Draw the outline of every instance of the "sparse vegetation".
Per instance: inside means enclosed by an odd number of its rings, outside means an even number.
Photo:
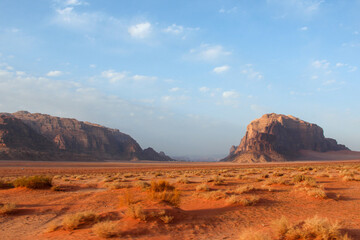
[[[105,222],[100,222],[93,225],[92,230],[95,234],[96,236],[104,238],[110,238],[118,236],[120,232],[119,233],[118,225],[116,222],[108,221],[103,221]]]
[[[0,204],[0,214],[9,214],[15,211],[16,207],[16,204],[14,203],[3,203],[5,204]]]
[[[25,187],[31,189],[42,189],[51,188],[52,186],[52,177],[46,176],[36,175],[38,176],[23,177],[17,178],[13,183],[15,187]]]
[[[77,228],[81,225],[88,224],[92,224],[97,220],[97,216],[95,213],[91,212],[79,212],[81,213],[77,213],[68,215],[67,214],[63,220],[62,225],[65,230],[73,230]]]

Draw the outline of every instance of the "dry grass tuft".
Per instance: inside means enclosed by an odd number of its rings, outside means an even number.
[[[51,188],[52,186],[52,177],[37,175],[38,176],[23,177],[17,178],[13,183],[15,187],[24,187],[32,189],[42,189]]]
[[[77,228],[81,225],[87,224],[91,224],[97,221],[97,216],[95,213],[91,212],[79,212],[81,213],[77,213],[68,215],[67,214],[63,220],[62,224],[64,229],[67,230],[73,230]]]
[[[252,185],[245,185],[241,187],[239,187],[234,191],[239,194],[251,192],[256,190],[256,188]]]
[[[14,187],[13,183],[5,181],[0,179],[0,189],[7,189],[12,188]]]
[[[3,204],[0,204],[0,214],[9,214],[13,212],[14,212],[14,211],[16,208],[16,204],[12,203],[7,203]]]
[[[210,187],[206,184],[204,183],[196,186],[196,191],[210,191]]]
[[[173,221],[174,217],[172,216],[167,215],[164,215],[159,217],[165,224],[167,224]]]
[[[109,221],[103,221],[105,222],[100,222],[95,224],[92,228],[92,230],[96,236],[104,238],[111,238],[119,235],[120,233],[118,229],[117,223]]]
[[[159,201],[165,203],[169,205],[178,207],[180,203],[180,192],[172,185],[168,182],[163,180],[156,182],[155,181],[151,183],[151,186],[148,193],[151,199]]]
[[[340,227],[338,223],[332,223],[326,218],[321,218],[317,216],[308,219],[301,223],[294,225],[290,224],[285,217],[283,217],[273,223],[273,229],[278,235],[279,239],[294,240],[298,239],[315,240],[349,240],[350,238],[346,235],[342,235],[340,231]]]
[[[142,207],[142,206],[136,204],[133,204],[129,205],[126,211],[126,215],[134,219],[138,219],[144,221],[145,221],[147,217]]]

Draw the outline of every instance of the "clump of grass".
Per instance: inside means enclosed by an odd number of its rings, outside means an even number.
[[[144,181],[137,181],[135,184],[135,186],[141,188],[143,190],[149,189],[151,185],[148,183]]]
[[[203,192],[202,197],[206,199],[217,200],[221,199],[226,198],[226,194],[222,191],[220,190],[216,190],[218,191],[207,192],[209,193],[204,193]]]
[[[196,191],[210,191],[210,187],[206,184],[204,183],[196,186]]]
[[[5,204],[0,204],[0,214],[9,214],[13,212],[14,212],[14,211],[16,208],[16,204],[14,203],[3,203]]]
[[[151,199],[163,202],[169,205],[178,207],[180,203],[180,192],[172,185],[169,182],[162,180],[157,182],[155,181],[151,182],[151,185],[148,193]]]
[[[159,217],[161,221],[162,220],[165,224],[167,224],[173,221],[174,217],[172,216],[166,215],[161,216]]]
[[[315,181],[315,179],[314,179],[311,177],[310,177],[303,175],[295,175],[292,180],[294,184],[295,183],[304,182],[304,181],[311,182]]]
[[[32,189],[42,189],[51,188],[52,186],[52,177],[47,176],[37,175],[38,176],[23,177],[17,178],[13,183],[15,187],[24,187]]]
[[[336,222],[332,223],[326,218],[321,218],[315,215],[315,217],[307,219],[303,222],[298,224],[293,225],[289,223],[285,217],[283,217],[273,223],[273,228],[276,233],[280,239],[287,239],[292,240],[292,239],[323,240],[340,240],[351,239],[346,235],[342,235],[340,231],[340,225]]]
[[[127,209],[126,211],[126,215],[134,219],[139,219],[143,221],[145,221],[147,217],[142,207],[143,206],[141,206],[137,204],[130,204]]]
[[[13,183],[5,181],[0,179],[0,189],[7,189],[12,188],[14,187]]]
[[[177,181],[177,183],[188,184],[191,182],[187,179],[189,178],[183,177],[179,178]]]
[[[252,192],[250,191],[254,191],[257,189],[252,185],[245,185],[241,187],[238,187],[235,191],[235,192],[240,194],[245,193]]]
[[[255,205],[258,201],[259,203],[260,198],[259,197],[254,195],[247,197],[240,197],[235,195],[231,195],[230,197],[226,199],[226,203],[234,205],[235,204],[239,204],[245,206],[250,206]]]
[[[128,206],[134,204],[138,202],[138,200],[136,200],[133,193],[127,190],[120,196],[119,201],[120,199],[120,206]]]
[[[93,233],[97,236],[99,237],[106,238],[110,238],[118,236],[120,232],[119,232],[118,228],[117,223],[109,221],[103,221],[105,222],[100,222],[95,224],[92,228]]]
[[[127,188],[131,188],[131,185],[129,184],[116,182],[114,183],[106,183],[105,186],[106,188],[111,190],[118,189]]]
[[[67,230],[73,230],[77,228],[81,225],[94,223],[97,219],[97,215],[95,213],[91,212],[79,212],[81,213],[77,213],[68,215],[67,214],[63,220],[62,224],[64,229]]]

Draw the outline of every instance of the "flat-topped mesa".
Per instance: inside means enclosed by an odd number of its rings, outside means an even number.
[[[28,160],[37,159],[43,159],[40,155],[57,160],[65,158],[71,159],[92,160],[130,160],[134,159],[167,161],[172,159],[153,150],[150,154],[142,149],[138,143],[130,136],[121,132],[117,129],[113,129],[92,123],[79,121],[75,119],[55,117],[45,114],[35,113],[33,114],[26,111],[20,111],[12,114],[6,113],[1,113],[0,129],[4,129],[0,135],[0,142],[3,146],[3,152],[0,158],[5,159],[14,159],[12,156],[16,155],[17,158],[22,159],[31,158]],[[12,142],[19,142],[16,150],[10,146]],[[47,144],[41,148],[38,145],[39,139]],[[11,120],[12,125],[4,124]],[[32,153],[31,157],[27,156],[28,151]],[[23,156],[19,156],[19,152],[24,152]],[[5,157],[5,145],[7,154]]]
[[[343,145],[337,144],[336,140],[324,137],[323,129],[315,124],[308,123],[295,117],[272,113],[263,115],[262,117],[253,121],[247,126],[247,130],[245,135],[242,139],[239,146],[234,149],[234,147],[231,148],[229,156],[222,160],[225,161],[248,162],[282,161],[295,158],[298,156],[300,150],[309,150],[318,152],[322,152],[344,150],[350,150]]]

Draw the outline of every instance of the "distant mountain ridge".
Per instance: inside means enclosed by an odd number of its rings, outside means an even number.
[[[248,163],[249,162],[259,162],[282,161],[295,160],[300,157],[303,150],[318,152],[341,151],[350,151],[345,145],[338,144],[336,140],[329,138],[324,138],[323,129],[315,124],[309,123],[292,116],[272,113],[263,115],[262,117],[253,121],[247,126],[247,130],[245,135],[242,139],[239,146],[232,146],[229,155],[220,161],[228,161]]]
[[[0,159],[13,159],[44,160],[48,159],[55,160],[142,160],[170,161],[174,160],[162,153],[158,153],[151,148],[143,150],[137,142],[130,136],[121,132],[117,129],[108,128],[100,125],[68,118],[63,118],[37,113],[32,114],[26,111],[20,111],[15,113],[0,113]]]

